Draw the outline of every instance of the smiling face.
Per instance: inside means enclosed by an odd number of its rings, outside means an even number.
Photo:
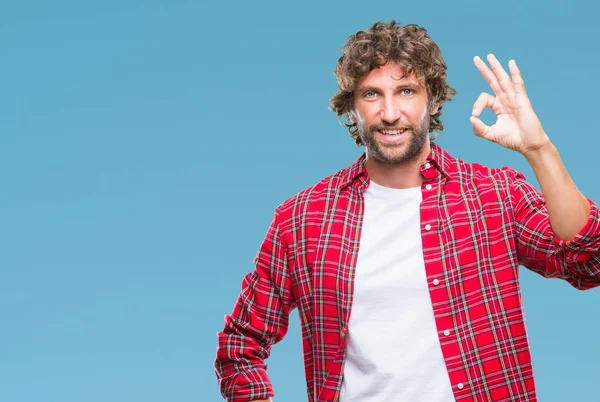
[[[365,145],[368,158],[385,165],[399,165],[413,160],[419,156],[428,140],[430,115],[436,113],[438,107],[428,107],[427,91],[413,73],[404,78],[404,68],[392,61],[383,66],[373,70],[358,82],[357,88],[354,92],[354,110],[352,115],[357,125],[359,135]]]

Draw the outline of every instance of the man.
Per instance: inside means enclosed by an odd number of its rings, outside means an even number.
[[[494,169],[453,158],[429,138],[429,133],[443,128],[440,118],[444,104],[455,92],[446,82],[446,67],[439,49],[423,28],[413,25],[401,26],[392,20],[350,36],[336,67],[339,90],[332,100],[332,110],[346,118],[350,134],[357,144],[366,146],[366,153],[348,167],[281,203],[255,260],[256,270],[245,277],[242,292],[218,339],[219,343],[215,365],[223,396],[232,401],[268,400],[273,394],[264,363],[272,346],[286,335],[290,310],[298,308],[301,322],[308,396],[310,401],[536,401],[529,348],[522,311],[518,270],[520,264],[544,276],[563,278],[579,290],[600,286],[600,213],[596,205],[577,190],[532,108],[516,63],[509,61],[510,77],[493,55],[487,56],[490,67],[478,57],[473,61],[495,94],[482,94],[475,102],[471,119],[475,134],[518,152],[529,161],[541,186],[542,194],[513,169]],[[484,108],[491,108],[497,116],[496,124],[487,127],[478,117]]]

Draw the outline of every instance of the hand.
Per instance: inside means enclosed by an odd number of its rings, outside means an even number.
[[[519,152],[525,155],[529,152],[538,150],[550,142],[550,141],[533,109],[525,90],[524,83],[519,70],[514,60],[509,61],[509,67],[512,79],[506,72],[494,55],[490,54],[487,58],[491,69],[478,57],[474,57],[474,63],[493,91],[495,96],[483,92],[475,102],[470,120],[475,134],[505,147]],[[497,122],[491,126],[485,125],[479,118],[484,108],[490,108],[497,115]]]

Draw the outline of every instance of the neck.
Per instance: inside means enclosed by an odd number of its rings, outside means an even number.
[[[400,189],[411,188],[421,186],[423,179],[421,172],[421,166],[426,160],[430,153],[431,147],[428,140],[418,156],[412,160],[393,165],[384,164],[369,156],[368,149],[365,165],[369,178],[378,184],[385,187]]]

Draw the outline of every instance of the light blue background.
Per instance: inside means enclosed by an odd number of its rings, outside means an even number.
[[[326,106],[337,85],[332,73],[345,37],[377,21],[394,19],[424,25],[441,47],[449,68],[449,80],[459,93],[445,108],[445,130],[437,141],[455,156],[493,166],[510,165],[535,178],[523,157],[473,136],[468,118],[475,98],[488,87],[472,65],[472,56],[493,52],[504,62],[514,57],[521,67],[533,104],[577,185],[587,196],[600,201],[597,158],[600,130],[597,126],[598,62],[597,6],[590,1],[546,2],[398,2],[281,2],[117,1],[87,2],[59,0],[2,2],[0,14],[0,402],[219,401],[220,395],[213,370],[217,333],[234,302],[278,203],[352,162],[360,152]],[[578,292],[562,281],[545,279],[522,269],[523,292],[539,397],[543,401],[597,401],[600,360],[600,291]],[[306,401],[298,315],[294,312],[287,338],[274,347],[268,368],[279,401]]]

